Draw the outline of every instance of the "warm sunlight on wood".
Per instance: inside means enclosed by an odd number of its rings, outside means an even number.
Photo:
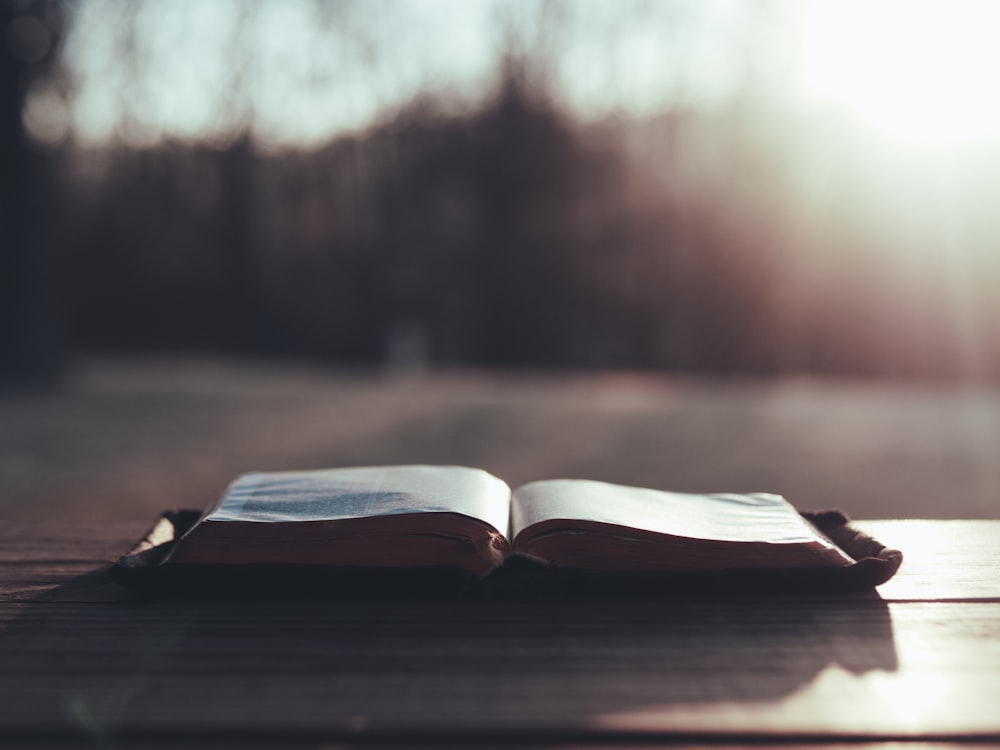
[[[995,73],[1000,65],[1000,45],[995,44],[995,31],[1000,20],[1000,3],[978,0],[959,2],[884,0],[880,2],[834,2],[819,0],[808,8],[803,31],[803,70],[806,87],[817,95],[842,102],[875,127],[900,140],[929,145],[948,145],[1000,135],[1000,102],[993,96]]]

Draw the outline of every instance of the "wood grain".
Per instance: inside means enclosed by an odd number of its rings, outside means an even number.
[[[844,736],[1000,735],[995,696],[1000,695],[1000,605],[957,603],[762,603],[748,602],[685,603],[507,602],[482,601],[310,603],[303,602],[139,603],[113,605],[28,604],[4,606],[5,628],[0,643],[0,727],[24,731],[93,725],[109,732],[184,728],[194,730],[328,731],[339,736],[457,732],[519,735],[531,731],[572,736],[628,734]]]
[[[1000,521],[966,521],[882,520],[856,522],[857,526],[886,544],[904,551],[904,562],[896,576],[878,589],[879,595],[889,601],[956,601],[1000,598]],[[124,592],[108,586],[101,575],[92,575],[85,582],[94,586],[82,586],[78,578],[110,564],[142,535],[154,519],[118,521],[105,524],[53,524],[31,523],[14,524],[0,531],[0,601],[33,599],[46,594],[63,599],[79,596],[88,601],[114,601],[124,598]]]
[[[588,601],[500,600],[370,601],[142,601],[107,581],[105,564],[143,530],[143,523],[112,524],[92,529],[22,527],[0,533],[0,735],[38,740],[131,738],[146,741],[177,739],[333,741],[541,743],[555,741],[676,740],[721,742],[818,740],[1000,738],[1000,609],[995,522],[880,521],[861,524],[866,530],[907,553],[903,571],[875,597]]]
[[[1000,521],[968,521],[887,520],[856,522],[857,526],[886,545],[903,551],[904,561],[896,576],[877,590],[884,599],[894,601],[916,600],[927,601],[1000,600]]]

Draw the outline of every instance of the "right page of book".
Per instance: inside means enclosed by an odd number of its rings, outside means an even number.
[[[832,564],[851,564],[853,560],[815,529],[782,496],[771,494],[691,494],[631,487],[587,480],[548,480],[523,485],[513,492],[511,508],[511,532],[514,537],[528,528],[527,537],[539,538],[556,534],[583,536],[596,533],[624,538],[638,529],[638,536],[647,541],[654,535],[754,547],[765,545],[819,547]]]

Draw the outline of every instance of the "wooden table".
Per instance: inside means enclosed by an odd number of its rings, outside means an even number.
[[[882,742],[917,739],[945,744],[1000,739],[1000,521],[870,521],[857,525],[907,555],[899,575],[869,597],[595,601],[142,601],[107,580],[105,566],[144,531],[142,522],[99,526],[13,525],[0,531],[0,744],[173,745],[318,746],[364,744],[558,745],[680,742],[698,744]]]

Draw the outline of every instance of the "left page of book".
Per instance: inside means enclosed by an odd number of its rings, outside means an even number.
[[[167,562],[244,564],[261,563],[291,563],[370,566],[458,565],[482,573],[500,563],[506,550],[510,489],[503,481],[482,470],[468,467],[415,465],[364,467],[319,470],[251,473],[238,478],[186,536],[180,540]]]

